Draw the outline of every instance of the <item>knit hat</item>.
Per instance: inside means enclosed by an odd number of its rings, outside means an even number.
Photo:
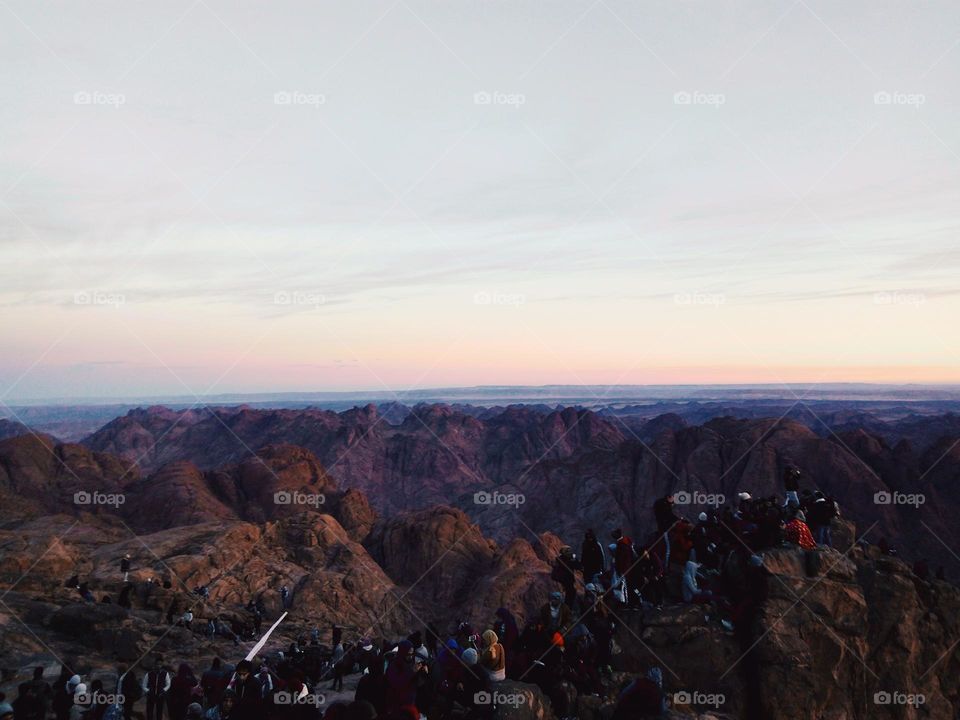
[[[467,648],[462,654],[461,658],[466,665],[471,666],[476,665],[478,661],[478,654],[475,648]]]
[[[702,522],[706,522],[708,519],[706,512],[701,512],[698,516],[698,520]]]
[[[202,720],[204,712],[202,706],[197,703],[192,703],[187,707],[186,718],[188,720]]]
[[[4,702],[5,703],[0,703],[0,719],[9,715],[13,716],[14,711],[12,705]]]
[[[746,492],[741,492],[739,493],[738,494],[738,498],[742,501],[750,500],[752,498],[751,497],[750,493]]]

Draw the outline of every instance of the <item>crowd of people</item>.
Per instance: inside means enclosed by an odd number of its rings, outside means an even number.
[[[799,471],[789,468],[784,475],[786,498],[756,498],[742,491],[734,503],[705,510],[692,520],[683,516],[672,494],[657,500],[652,506],[657,528],[641,543],[615,528],[604,543],[594,530],[586,530],[578,556],[569,546],[561,549],[550,574],[557,587],[536,614],[522,621],[506,608],[498,608],[480,629],[464,621],[444,632],[431,625],[401,638],[345,640],[341,628],[333,628],[331,645],[321,645],[318,628],[283,650],[233,664],[215,658],[200,674],[183,662],[175,669],[158,656],[140,678],[134,668],[118,667],[116,687],[105,688],[99,679],[88,684],[65,665],[56,681],[48,684],[39,667],[32,681],[22,684],[13,706],[0,703],[0,720],[46,720],[50,711],[59,720],[128,720],[142,698],[146,720],[257,720],[275,718],[328,718],[332,720],[418,720],[422,717],[486,720],[498,716],[497,684],[511,679],[539,686],[559,718],[573,717],[577,695],[617,695],[610,720],[660,717],[668,706],[662,671],[656,666],[614,689],[614,642],[629,611],[682,603],[707,606],[704,612],[729,632],[746,632],[766,597],[766,576],[762,555],[769,548],[793,544],[812,555],[832,542],[831,526],[840,513],[837,502],[819,491],[801,490]],[[326,694],[341,693],[345,675],[361,673],[352,702],[327,702]],[[260,598],[248,606],[259,634],[265,608]],[[238,634],[209,620],[206,632],[238,641]],[[166,619],[189,627],[194,619],[169,609]],[[289,607],[289,590],[281,588],[282,607]],[[125,581],[131,568],[127,557],[121,567]]]

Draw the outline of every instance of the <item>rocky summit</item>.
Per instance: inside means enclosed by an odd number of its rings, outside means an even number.
[[[506,680],[492,687],[502,697],[499,718],[621,720],[652,669],[657,669],[663,717],[853,720],[879,717],[955,719],[960,704],[960,591],[945,579],[957,565],[948,557],[957,532],[949,511],[921,514],[921,503],[883,502],[884,493],[917,496],[951,509],[956,501],[950,489],[959,460],[946,437],[927,430],[924,452],[858,427],[825,438],[796,420],[716,418],[694,427],[672,416],[652,419],[648,441],[628,425],[586,410],[509,408],[490,414],[439,405],[392,411],[389,421],[373,406],[350,411],[211,409],[176,412],[161,408],[132,411],[76,444],[5,424],[12,436],[0,441],[0,585],[0,689],[12,700],[38,665],[50,680],[65,666],[88,681],[114,685],[120,664],[141,676],[158,663],[189,664],[199,673],[215,656],[236,665],[274,621],[287,614],[259,655],[286,681],[275,655],[315,646],[325,659],[320,683],[334,682],[336,641],[344,638],[346,687],[324,698],[330,718],[339,699],[353,700],[364,642],[388,652],[412,632],[437,633],[426,651],[435,673],[442,673],[443,643],[516,619]],[[800,485],[836,498],[842,517],[832,520],[832,546],[806,547],[788,533],[774,541],[759,541],[743,517],[718,511],[774,495],[781,508],[783,468],[799,468]],[[617,595],[613,528],[634,539],[636,564],[644,547],[666,564],[654,595],[628,571],[627,596]],[[579,563],[581,540],[587,527],[596,530],[604,556],[601,631]],[[577,616],[540,650],[532,633],[549,621],[551,594],[571,587]],[[690,596],[686,574],[697,547],[696,527],[718,533],[700,554],[718,555],[699,569],[701,595]],[[670,530],[670,562],[653,507],[669,494],[685,535]],[[560,675],[545,676],[561,643],[565,654]],[[576,666],[588,644],[596,667]],[[458,717],[437,705],[428,718]],[[264,708],[262,717],[289,717]]]

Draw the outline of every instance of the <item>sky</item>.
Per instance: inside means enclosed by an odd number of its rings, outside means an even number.
[[[2,1],[0,18],[0,402],[45,398],[361,389],[390,390],[493,384],[960,382],[960,284],[960,3],[808,0],[622,2],[618,0],[272,2],[169,0],[161,3]]]

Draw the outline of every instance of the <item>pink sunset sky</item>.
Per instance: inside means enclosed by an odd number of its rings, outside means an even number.
[[[473,385],[883,382],[960,383],[960,236],[960,46],[960,4],[945,2],[883,6],[868,2],[598,3],[305,3],[201,2],[76,4],[11,1],[1,8],[0,135],[0,400],[358,389],[394,390]]]

